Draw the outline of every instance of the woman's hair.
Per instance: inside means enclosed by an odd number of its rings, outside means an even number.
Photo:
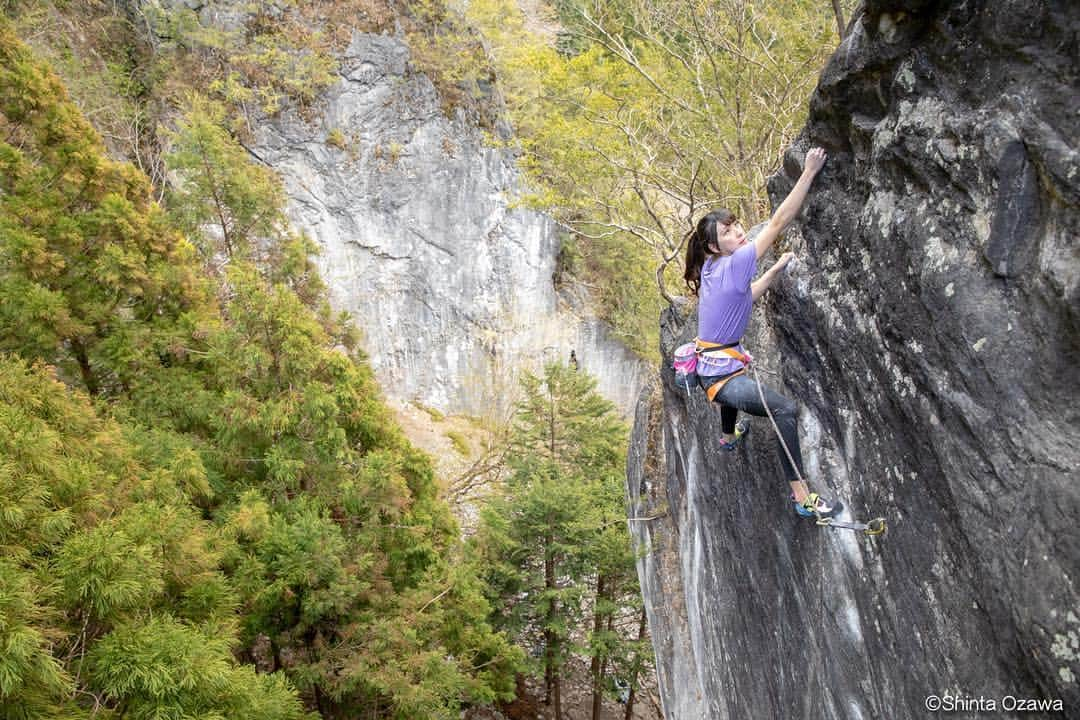
[[[717,243],[719,235],[718,225],[725,226],[735,223],[736,217],[729,209],[719,209],[711,212],[700,219],[694,230],[690,231],[686,238],[686,247],[684,279],[688,288],[693,295],[697,295],[700,287],[700,278],[701,270],[709,254],[708,245]]]

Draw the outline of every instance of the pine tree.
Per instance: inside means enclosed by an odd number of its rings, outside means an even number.
[[[189,99],[189,107],[172,136],[172,149],[167,159],[168,166],[182,176],[179,185],[169,195],[170,212],[189,237],[206,238],[211,241],[200,249],[211,264],[238,259],[259,260],[260,240],[273,242],[287,234],[287,222],[283,214],[284,194],[280,181],[271,170],[253,163],[247,152],[225,129],[225,108],[194,94]]]
[[[46,370],[0,354],[0,508],[0,533],[6,554],[0,565],[0,643],[0,715],[14,718],[91,717],[94,708],[126,708],[135,717],[180,717],[183,711],[239,720],[263,712],[265,717],[302,718],[302,707],[293,689],[280,677],[255,677],[237,666],[228,647],[237,639],[236,598],[220,568],[221,538],[188,501],[184,485],[202,486],[190,478],[199,468],[165,459],[137,443],[148,438],[99,415],[86,396],[73,393]]]
[[[614,651],[609,620],[637,585],[626,527],[621,477],[627,428],[616,418],[612,404],[595,392],[595,379],[569,366],[550,363],[540,378],[527,373],[522,379],[523,397],[517,408],[510,452],[511,472],[504,497],[484,512],[482,528],[476,540],[476,550],[488,563],[488,579],[499,595],[498,620],[522,644],[542,648],[539,664],[545,680],[546,702],[554,706],[555,717],[562,717],[562,669],[572,653],[581,651],[595,658],[594,677],[598,691],[603,677],[602,666]],[[588,622],[583,610],[593,607],[593,623]]]
[[[198,279],[191,246],[167,224],[164,214],[152,203],[146,178],[129,165],[106,160],[102,143],[68,98],[65,89],[15,38],[6,20],[0,20],[0,183],[0,351],[16,352],[28,359],[43,358],[57,365],[64,377],[80,383],[90,394],[128,390],[138,373],[157,364],[169,347],[179,343],[177,320],[207,302],[206,285]]]

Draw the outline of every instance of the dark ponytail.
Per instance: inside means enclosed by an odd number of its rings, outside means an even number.
[[[700,277],[702,268],[708,256],[713,253],[707,248],[711,244],[716,244],[719,236],[718,225],[726,226],[736,221],[733,213],[726,209],[719,209],[711,212],[700,219],[695,229],[689,232],[685,239],[686,247],[684,279],[688,288],[693,295],[697,296],[700,286]]]

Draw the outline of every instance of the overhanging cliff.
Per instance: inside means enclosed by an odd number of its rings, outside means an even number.
[[[629,464],[632,526],[645,554],[638,567],[650,616],[666,715],[670,718],[922,718],[930,695],[991,700],[1010,718],[1009,698],[1060,700],[1063,710],[1040,715],[1080,717],[1080,614],[1075,577],[1080,569],[1080,445],[1077,312],[1080,307],[1080,189],[1078,55],[1080,6],[1066,1],[870,2],[822,74],[806,128],[769,188],[776,204],[797,178],[802,154],[813,145],[825,146],[830,158],[789,238],[800,260],[757,312],[748,339],[771,384],[801,401],[800,426],[811,484],[843,498],[857,516],[885,515],[890,531],[881,539],[816,527],[791,513],[769,422],[756,419],[748,443],[733,456],[718,452],[719,412],[674,387],[669,369],[640,402]],[[696,333],[695,315],[674,309],[664,318],[663,355]]]

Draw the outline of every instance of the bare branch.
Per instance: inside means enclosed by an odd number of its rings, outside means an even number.
[[[700,109],[688,105],[680,98],[676,97],[666,90],[642,65],[629,47],[620,39],[613,36],[583,10],[579,9],[578,14],[590,25],[600,33],[600,37],[590,37],[593,41],[604,47],[615,56],[624,61],[652,86],[663,97],[684,111],[696,115],[706,117]]]
[[[447,594],[452,588],[451,585],[430,600],[423,606],[418,610],[418,614],[422,614],[429,606]]]
[[[840,0],[832,0],[832,5],[837,25],[838,35],[840,41],[842,42],[846,36],[846,26],[843,15],[843,12]]]

